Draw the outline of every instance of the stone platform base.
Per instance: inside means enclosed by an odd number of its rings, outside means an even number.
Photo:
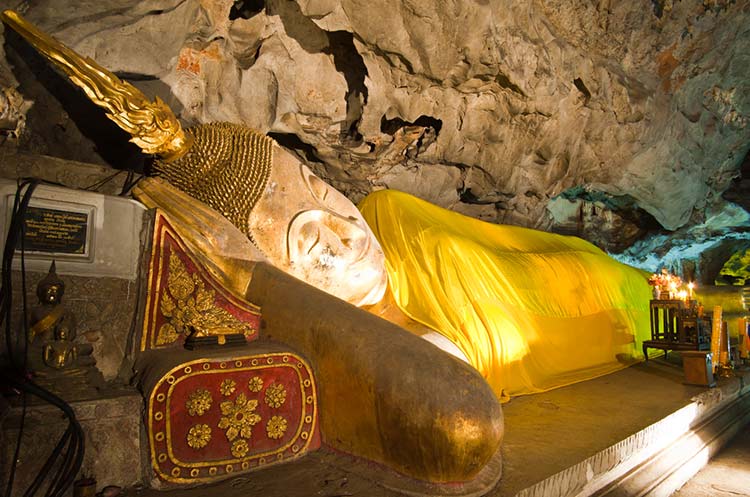
[[[491,495],[513,495],[519,497],[568,497],[596,496],[619,497],[634,496],[667,497],[677,490],[707,463],[709,459],[743,427],[750,422],[750,371],[735,371],[735,378],[720,379],[718,388],[699,390],[689,401],[666,412],[643,428],[635,431],[611,445],[529,486],[510,492],[503,492],[501,481],[500,492]],[[642,408],[624,401],[614,393],[611,411],[612,422],[617,422],[622,410]],[[660,370],[641,365],[642,371],[667,378],[669,374],[679,374],[679,369],[669,370],[669,364],[662,364]],[[580,438],[585,439],[589,436],[583,413],[580,425],[568,427]],[[580,405],[582,410],[596,406]],[[689,388],[676,384],[675,389]],[[565,445],[561,445],[558,450],[566,451]],[[509,432],[512,425],[508,419]]]
[[[95,400],[82,400],[70,402],[85,434],[85,457],[80,475],[91,476],[97,480],[97,489],[110,485],[129,487],[142,483],[141,434],[143,401],[139,393],[134,390],[114,390],[101,393],[102,397]],[[17,467],[12,497],[21,496],[31,483],[67,427],[67,422],[60,410],[52,406],[38,403],[27,406],[21,449]],[[0,437],[0,470],[2,481],[6,483],[12,457],[16,444],[21,416],[21,407],[14,406],[2,422],[2,431]]]

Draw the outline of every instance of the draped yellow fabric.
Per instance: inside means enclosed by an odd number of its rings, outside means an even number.
[[[398,306],[411,318],[445,335],[465,353],[470,362],[486,379],[500,399],[547,390],[613,372],[641,359],[640,344],[649,335],[649,303],[651,292],[645,273],[616,261],[583,239],[516,227],[486,223],[433,205],[393,189],[369,194],[360,205],[360,209],[385,251],[390,286]]]

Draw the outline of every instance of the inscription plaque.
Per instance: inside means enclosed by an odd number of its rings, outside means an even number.
[[[87,254],[87,247],[89,220],[89,214],[84,212],[69,211],[35,206],[29,206],[25,218],[25,227],[24,250],[31,252],[79,255],[83,256]]]

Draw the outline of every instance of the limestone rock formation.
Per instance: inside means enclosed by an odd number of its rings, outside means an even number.
[[[629,2],[554,0],[390,0],[379,2],[356,0],[108,0],[100,2],[38,0],[32,3],[3,2],[5,7],[19,7],[28,18],[69,45],[168,101],[187,123],[223,120],[245,123],[274,136],[280,143],[298,151],[317,171],[356,202],[374,188],[399,188],[444,206],[487,220],[576,233],[612,233],[597,242],[618,250],[642,235],[648,218],[670,231],[703,218],[704,209],[720,202],[750,148],[750,4],[745,0],[634,0]]]

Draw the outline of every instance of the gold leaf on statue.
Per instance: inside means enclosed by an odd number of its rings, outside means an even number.
[[[197,389],[189,395],[189,397],[186,403],[186,407],[190,416],[198,416],[202,415],[209,410],[212,404],[212,398],[209,391],[204,389]]]
[[[161,327],[157,341],[158,346],[175,342],[179,335],[186,335],[194,329],[197,336],[207,336],[231,334],[242,334],[249,337],[253,330],[245,323],[239,320],[226,310],[215,305],[216,292],[212,289],[207,288],[203,280],[196,274],[190,274],[186,266],[173,251],[169,258],[169,271],[167,281],[167,288],[162,292],[160,307],[161,313],[168,319],[168,323]]]
[[[190,447],[197,450],[206,446],[211,441],[211,427],[205,424],[198,424],[191,427],[187,435],[187,442]]]
[[[286,398],[286,391],[283,384],[274,383],[270,385],[267,389],[265,393],[265,401],[268,406],[274,408],[279,408],[285,402]]]
[[[233,441],[238,435],[242,438],[251,438],[253,426],[261,421],[261,417],[255,412],[258,404],[257,400],[247,398],[244,393],[240,393],[234,401],[225,401],[220,404],[222,415],[218,427],[226,430],[226,436],[229,441]]]
[[[171,295],[179,301],[187,298],[194,292],[194,283],[185,266],[176,254],[174,252],[170,253],[169,264],[168,287]]]
[[[248,387],[250,391],[255,392],[260,392],[263,386],[263,380],[259,376],[255,376],[248,381]]]
[[[223,396],[228,396],[235,392],[236,386],[236,382],[228,378],[223,380],[220,386],[220,390]]]
[[[164,323],[160,328],[157,336],[156,345],[166,345],[170,344],[174,342],[178,339],[179,335],[173,326],[169,323]]]
[[[242,439],[238,439],[240,440],[236,440],[232,443],[231,450],[232,455],[237,458],[242,458],[247,454],[249,450],[249,446],[246,440]]]
[[[286,419],[280,416],[274,415],[268,422],[266,428],[268,437],[272,439],[277,439],[281,438],[284,434],[287,428],[287,423]]]

